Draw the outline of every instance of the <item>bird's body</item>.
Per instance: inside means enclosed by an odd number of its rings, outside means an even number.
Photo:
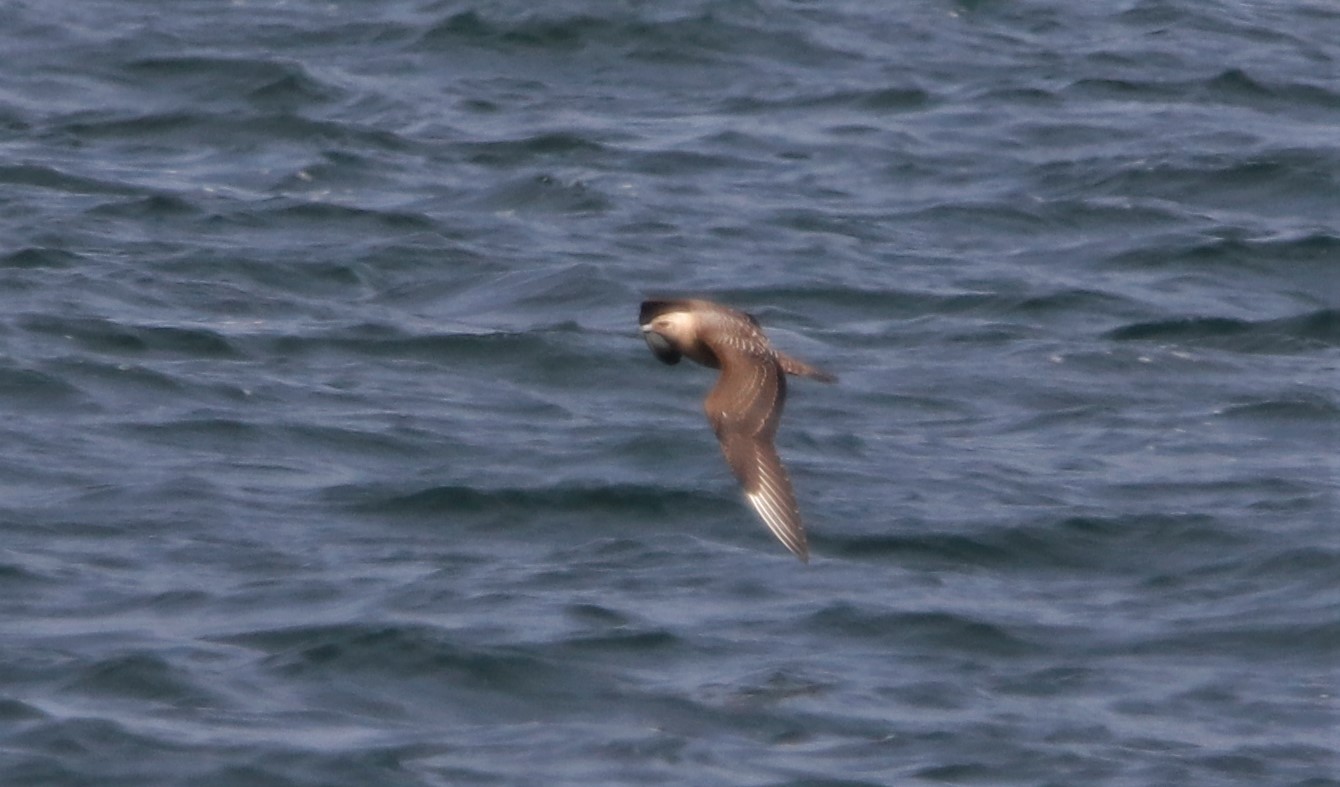
[[[742,485],[748,501],[776,537],[803,562],[808,560],[808,545],[791,483],[773,445],[786,397],[786,374],[798,375],[832,383],[837,379],[772,348],[757,321],[748,314],[703,299],[644,300],[639,319],[643,335],[654,354],[663,362],[674,365],[684,356],[702,365],[721,370],[718,381],[704,401],[704,409],[732,470]]]

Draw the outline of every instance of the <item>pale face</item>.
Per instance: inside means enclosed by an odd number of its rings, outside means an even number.
[[[673,364],[679,361],[685,348],[691,346],[696,328],[696,321],[693,315],[685,312],[673,312],[660,315],[640,328],[649,347],[660,360],[668,364]]]
[[[650,323],[650,330],[662,335],[668,339],[677,346],[684,347],[692,341],[696,328],[696,321],[693,315],[686,312],[674,312],[660,315]]]

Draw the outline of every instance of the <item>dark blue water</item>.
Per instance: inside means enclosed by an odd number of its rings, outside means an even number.
[[[364,3],[20,1],[0,5],[0,784],[9,785],[1213,785],[1340,785],[1340,8],[1331,3],[1138,0],[1076,4],[957,2]],[[636,335],[637,303],[649,293],[702,293],[755,313],[780,348],[839,373],[837,387],[795,381],[779,440],[809,525],[813,562],[794,561],[745,507],[700,410],[710,371],[658,365]]]

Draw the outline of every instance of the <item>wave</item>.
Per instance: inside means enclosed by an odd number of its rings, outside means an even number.
[[[603,47],[635,60],[657,63],[685,63],[731,60],[759,56],[794,62],[818,63],[855,57],[850,52],[821,43],[803,32],[808,26],[778,24],[772,15],[752,3],[739,3],[725,9],[678,16],[622,13],[549,15],[535,11],[481,13],[475,10],[452,12],[425,31],[418,42],[419,48],[431,50],[443,49],[456,53],[464,46],[510,51],[546,51],[562,54]]]
[[[1127,571],[1151,554],[1175,553],[1179,550],[1240,545],[1242,538],[1216,528],[1212,517],[1198,514],[1176,515],[1127,514],[1104,517],[1080,516],[1044,520],[1007,527],[981,527],[968,532],[912,533],[905,535],[832,536],[819,531],[812,537],[834,553],[854,560],[881,560],[894,558],[934,566],[976,566],[1001,571]]]
[[[6,405],[28,409],[63,409],[85,400],[85,394],[81,389],[58,374],[31,368],[9,366],[7,360],[0,360],[0,398]]]
[[[890,612],[886,609],[847,603],[831,604],[808,616],[806,624],[845,640],[892,639],[907,647],[926,647],[970,652],[979,656],[987,653],[1001,657],[1024,656],[1042,652],[1045,648],[1005,626],[966,616],[947,612]]]
[[[1311,394],[1274,398],[1233,405],[1223,409],[1220,413],[1223,417],[1275,422],[1286,421],[1315,422],[1320,425],[1332,425],[1340,422],[1340,403],[1320,394]]]
[[[53,269],[74,268],[86,261],[85,255],[65,249],[42,247],[25,247],[0,255],[0,268],[27,269],[37,269],[48,268]]]
[[[518,514],[542,512],[547,517],[581,515],[588,518],[607,518],[618,520],[665,517],[670,514],[686,516],[709,511],[717,501],[705,499],[703,495],[652,485],[622,484],[545,487],[488,487],[460,485],[443,485],[420,489],[402,490],[388,484],[353,484],[327,488],[322,497],[359,513],[395,516],[440,516],[445,513],[468,514],[488,513],[495,519],[513,518]]]
[[[174,355],[220,359],[239,359],[244,355],[231,340],[217,330],[198,326],[188,327],[168,325],[131,324],[102,318],[84,317],[60,317],[45,314],[26,316],[18,324],[27,331],[73,340],[88,350],[125,355],[151,354]]]
[[[1132,323],[1107,332],[1107,338],[1117,341],[1152,341],[1205,346],[1234,351],[1253,353],[1293,353],[1340,346],[1340,309],[1327,308],[1289,317],[1257,321],[1222,317],[1183,317]]]
[[[259,105],[275,107],[305,105],[338,101],[344,97],[343,91],[332,84],[317,77],[299,61],[248,56],[192,55],[163,55],[135,58],[123,63],[122,68],[135,78],[152,81],[161,88],[185,91],[195,101],[202,101],[207,105],[231,97],[243,97]]]

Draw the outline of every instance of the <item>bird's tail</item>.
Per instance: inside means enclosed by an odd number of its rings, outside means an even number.
[[[790,356],[777,352],[777,357],[783,371],[794,376],[800,376],[826,383],[836,383],[839,379],[834,375],[822,371]]]

